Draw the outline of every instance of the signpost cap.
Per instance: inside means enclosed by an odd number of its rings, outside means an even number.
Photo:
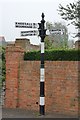
[[[42,16],[43,19],[45,16],[43,12],[41,16]]]

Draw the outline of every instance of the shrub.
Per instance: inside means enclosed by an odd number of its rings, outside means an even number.
[[[80,59],[80,50],[45,50],[45,54],[44,58],[47,62],[48,60],[51,61],[79,61]],[[24,56],[24,60],[40,60],[41,53],[39,52],[41,51],[34,51],[30,52],[25,53],[27,52],[25,52]]]

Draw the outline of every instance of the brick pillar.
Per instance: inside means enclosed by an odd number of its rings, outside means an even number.
[[[6,90],[5,101],[5,105],[4,106],[8,108],[14,108],[18,107],[18,85],[19,71],[19,62],[23,59],[24,51],[21,47],[12,46],[8,46],[6,49]]]

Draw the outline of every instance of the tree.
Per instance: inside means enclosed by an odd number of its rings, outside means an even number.
[[[47,23],[46,21],[46,29],[49,30],[53,28],[53,23],[48,21]]]
[[[44,41],[45,43],[45,49],[52,49],[53,48],[53,44],[52,41],[51,41],[49,36],[46,36]]]
[[[6,81],[5,80],[6,70],[6,65],[5,67],[6,62],[5,57],[5,49],[6,48],[2,47],[2,82]]]
[[[5,63],[5,47],[4,49],[1,45],[0,48],[0,86],[2,83],[3,82],[5,81],[6,70]]]
[[[65,6],[67,7],[63,7],[60,3],[59,6],[59,11],[58,9],[60,16],[61,14],[62,18],[68,21],[69,20],[71,24],[75,25],[76,27],[80,29],[80,0],[79,0],[75,3],[68,3],[70,4]]]
[[[62,30],[63,31],[63,34],[53,34],[51,33],[49,34],[49,36],[45,39],[45,44],[47,46],[47,48],[51,49],[50,48],[67,48],[68,47],[68,34],[67,33],[68,33],[68,31],[66,25],[62,23],[59,22],[56,22],[52,24],[51,22],[48,22],[46,23],[47,30],[51,31],[50,30]],[[49,47],[48,46],[49,46]],[[51,46],[51,47],[50,47]]]

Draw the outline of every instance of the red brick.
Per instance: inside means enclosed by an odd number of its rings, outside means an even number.
[[[34,110],[39,111],[39,101],[40,79],[40,61],[24,61],[23,59],[24,51],[19,47],[8,47],[6,50],[6,93],[5,106],[8,107],[14,108],[18,107],[21,108],[25,108],[29,110]],[[76,61],[46,61],[45,64],[45,106],[46,112],[56,112],[72,114],[76,114],[78,111],[78,98],[77,100],[78,92],[78,75],[80,71],[78,69],[78,62]],[[72,100],[72,99],[76,99],[75,103],[73,100],[74,106],[71,106]],[[37,103],[38,101],[38,104],[35,103]]]

